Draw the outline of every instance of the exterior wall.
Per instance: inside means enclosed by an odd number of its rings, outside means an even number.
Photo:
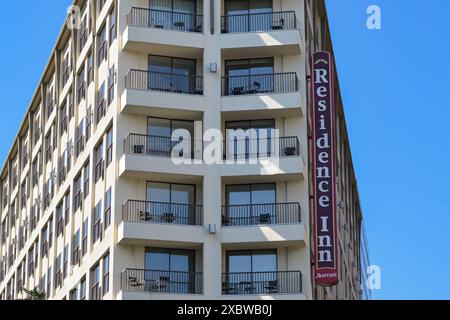
[[[340,179],[339,194],[344,204],[341,217],[342,284],[332,291],[316,288],[312,280],[312,243],[310,215],[308,94],[309,57],[312,50],[329,49],[330,44],[314,47],[314,39],[323,34],[315,28],[313,38],[307,31],[306,24],[321,26],[319,17],[324,17],[322,6],[312,7],[312,1],[273,0],[273,11],[295,11],[297,28],[292,30],[234,34],[221,34],[221,17],[224,13],[224,1],[197,0],[197,14],[203,14],[203,34],[186,33],[128,26],[127,17],[132,7],[148,8],[148,0],[107,0],[101,11],[96,0],[74,2],[82,8],[82,19],[86,19],[89,32],[84,46],[80,47],[81,30],[69,30],[64,27],[9,157],[0,176],[0,232],[4,232],[1,223],[6,222],[7,236],[0,243],[0,299],[19,299],[25,297],[22,288],[47,288],[47,283],[41,284],[41,278],[51,276],[49,299],[69,299],[74,289],[81,291],[82,278],[86,281],[86,299],[93,299],[91,269],[99,263],[101,267],[99,286],[110,290],[101,294],[101,299],[230,299],[222,291],[222,273],[226,273],[226,252],[230,250],[277,249],[278,271],[302,271],[302,292],[288,295],[258,296],[231,296],[238,299],[288,299],[359,298],[360,269],[352,266],[361,259],[357,250],[349,250],[347,243],[360,247],[361,216],[342,108],[339,104],[339,159]],[[170,159],[155,159],[126,154],[124,142],[130,134],[147,134],[147,117],[198,120],[194,138],[199,141],[208,129],[221,128],[224,132],[226,121],[242,119],[274,119],[281,137],[298,137],[300,144],[300,156],[281,160],[279,170],[269,170],[266,175],[260,175],[260,166],[255,167],[199,164],[182,167],[173,165]],[[195,271],[203,274],[203,293],[198,295],[171,295],[128,292],[123,289],[123,271],[128,268],[145,269],[145,250],[149,247],[195,250]],[[276,184],[277,203],[299,203],[301,207],[301,223],[284,226],[260,226],[240,229],[222,228],[222,206],[226,204],[225,188],[227,184],[271,182]],[[123,221],[123,205],[129,200],[146,200],[146,181],[195,184],[196,188],[196,204],[203,206],[203,224],[199,226],[159,226]],[[298,92],[274,93],[237,97],[222,97],[221,77],[225,75],[225,61],[230,58],[274,57],[274,73],[296,72],[298,79]],[[196,59],[198,75],[203,75],[203,94],[198,96],[161,92],[141,92],[127,88],[125,80],[131,69],[148,70],[148,54],[166,55]],[[72,264],[75,233],[79,231],[82,248],[84,222],[87,221],[87,251],[78,264]],[[69,248],[67,273],[61,286],[55,287],[56,258],[64,255],[65,247]],[[17,242],[21,225],[31,226],[32,217],[39,207],[40,215],[35,227],[27,233],[24,248],[11,250]],[[102,235],[100,240],[93,242],[94,210],[101,201],[103,206]],[[66,194],[70,200],[70,208],[64,222],[64,233],[57,235],[57,208],[60,203],[66,208]],[[71,149],[71,166],[63,183],[58,185],[60,159]],[[95,150],[103,142],[104,175],[95,181],[97,166]],[[44,232],[51,221],[53,230],[51,247],[47,256],[42,255]],[[83,208],[75,208],[75,179],[81,175]],[[107,190],[111,190],[111,226],[105,226],[105,203]],[[99,62],[100,34],[106,28],[106,59]],[[98,92],[105,85],[105,115],[97,122],[101,100]],[[77,133],[81,122],[87,125],[90,117],[91,121],[90,139]],[[107,133],[111,128],[113,137],[111,163],[107,165],[108,141]],[[46,183],[53,180],[56,186],[45,205]],[[115,12],[116,39],[110,39],[111,12]],[[37,159],[40,169],[36,184],[31,183],[35,174],[32,163]],[[26,183],[26,206],[21,204],[21,186]],[[64,115],[61,108],[66,105],[67,131],[61,131]],[[102,268],[107,254],[109,258],[109,275]],[[89,195],[85,191],[86,172],[89,172]],[[87,78],[91,56],[93,81]],[[76,152],[79,140],[84,142],[84,151]],[[114,95],[113,100],[107,99],[111,82]],[[210,63],[217,63],[217,73],[210,72]],[[14,211],[18,217],[12,225],[9,220]],[[12,251],[17,252],[10,266],[8,261]],[[216,233],[208,233],[210,225],[218,227]],[[46,151],[50,145],[52,151],[47,162]],[[13,186],[15,170],[19,181]],[[64,79],[65,70],[69,70],[69,78]],[[84,85],[85,97],[79,92]],[[34,247],[39,249],[36,261]],[[47,112],[51,102],[54,110]],[[215,17],[211,26],[211,11]],[[30,260],[36,267],[30,269]]]

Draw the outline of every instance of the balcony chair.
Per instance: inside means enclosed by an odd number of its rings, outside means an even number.
[[[273,294],[278,292],[278,281],[274,280],[275,281],[268,281],[264,288],[269,294]]]
[[[285,27],[285,22],[284,18],[279,19],[281,20],[276,20],[272,22],[272,30],[283,30]]]
[[[140,211],[140,221],[147,222],[149,222],[153,220],[154,218],[153,214],[150,214],[152,213],[146,211],[144,212],[145,211]]]
[[[296,154],[296,147],[287,147],[285,148],[284,149],[284,155],[287,156],[295,156]]]
[[[237,291],[236,285],[227,283],[223,283],[222,286],[224,295],[225,294],[238,294],[238,289]]]
[[[147,291],[154,292],[166,292],[170,287],[170,277],[164,277],[162,276],[158,279],[160,280],[147,280]]]
[[[258,219],[258,222],[261,224],[271,224],[272,222],[272,215],[270,214],[261,214]]]
[[[144,286],[144,283],[139,281],[138,281],[137,277],[129,276],[128,281],[130,287],[133,288],[139,288]]]
[[[133,146],[134,154],[143,154],[144,152],[143,153],[144,149],[144,145],[135,145]]]
[[[174,223],[176,220],[176,218],[174,214],[172,213],[164,213],[162,217],[163,222],[166,223]]]

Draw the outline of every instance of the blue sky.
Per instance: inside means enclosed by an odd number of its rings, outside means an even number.
[[[450,5],[449,0],[432,0],[425,3],[418,0],[327,0],[333,40],[351,144],[370,244],[371,262],[382,267],[382,290],[373,293],[376,299],[450,299],[450,168],[450,80],[450,40],[448,42]],[[4,3],[0,21],[0,29],[4,31],[4,50],[0,50],[0,99],[3,103],[0,121],[0,159],[5,159],[47,62],[63,21],[66,9],[72,0],[35,0],[31,1],[8,1]],[[382,12],[382,31],[371,31],[366,28],[366,8],[371,4],[380,5]]]

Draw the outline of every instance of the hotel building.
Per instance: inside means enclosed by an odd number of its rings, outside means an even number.
[[[314,279],[314,246],[312,200],[310,92],[313,53],[319,51],[333,52],[324,0],[80,0],[61,32],[0,174],[0,300],[26,299],[25,290],[40,289],[50,300],[249,299],[366,299],[371,297],[364,285],[368,257],[361,210],[338,82],[335,75],[336,178],[339,267],[339,284],[329,288],[316,285]],[[207,133],[220,129],[226,142],[211,154],[227,161],[210,164],[203,160],[211,143]],[[191,134],[191,149],[180,148],[174,136],[180,129]],[[253,132],[242,139],[227,140],[232,132]],[[180,166],[176,160],[194,160]],[[250,163],[236,164],[236,159]]]

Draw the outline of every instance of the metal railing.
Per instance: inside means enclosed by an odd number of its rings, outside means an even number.
[[[125,140],[124,145],[124,150],[126,154],[152,156],[156,157],[173,158],[202,159],[203,141],[189,141],[185,143],[190,147],[183,148],[184,143],[180,143],[183,141],[175,141],[170,137],[155,136],[136,134],[129,134]]]
[[[165,224],[186,225],[200,226],[203,225],[203,206],[195,205],[173,203],[153,202],[145,201],[129,200],[124,204],[122,209],[123,221],[136,222],[141,222]]]
[[[164,29],[169,30],[188,32],[203,33],[203,16],[201,15],[191,14],[171,11],[167,11],[133,7],[129,12],[127,18],[128,26],[148,28]]]
[[[239,273],[226,273],[222,275],[222,291],[224,295],[242,295],[283,294],[302,293],[302,273],[299,271],[285,271],[281,272],[261,272]]]
[[[222,24],[222,33],[235,33],[252,32],[297,29],[297,23],[295,11],[284,11],[282,12],[273,12],[249,14],[243,14],[222,16],[221,26]]]
[[[234,205],[222,206],[222,222],[223,226],[241,226],[264,225],[271,225],[292,224],[301,223],[301,207],[299,203],[278,203],[274,204]]]
[[[203,95],[203,76],[177,74],[154,72],[139,70],[131,70],[126,76],[126,88],[129,89],[147,91],[157,91],[173,93],[178,93],[198,95]]]
[[[155,270],[131,269],[127,269],[122,272],[122,290],[126,291],[139,292],[169,293],[176,294],[203,294],[203,273],[195,272],[176,272]]]
[[[281,137],[277,138],[242,139],[224,141],[224,160],[243,160],[250,159],[271,158],[278,157],[282,158],[287,157],[295,157],[300,155],[300,143],[298,137]]]
[[[255,75],[235,76],[226,76],[222,77],[222,96],[234,96],[249,95],[273,93],[280,93],[297,92],[299,89],[297,73],[293,72],[288,73],[279,73]]]

